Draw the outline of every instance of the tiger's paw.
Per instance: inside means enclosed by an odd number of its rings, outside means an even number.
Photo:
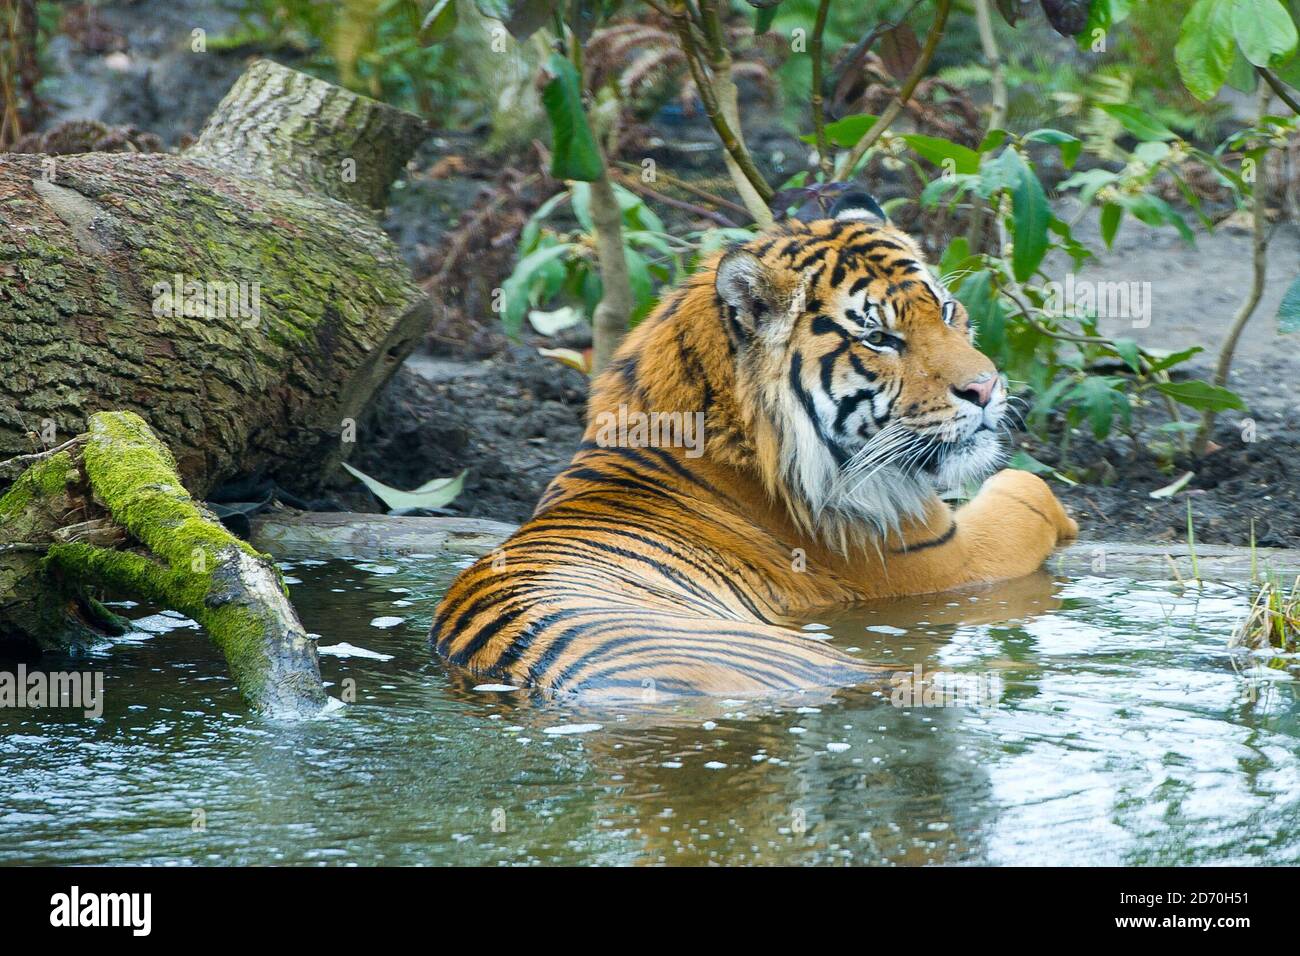
[[[985,481],[981,494],[1007,495],[1037,513],[1051,525],[1055,533],[1055,545],[1075,539],[1078,534],[1078,525],[1069,515],[1046,481],[1036,475],[1026,471],[1011,468],[999,471]]]

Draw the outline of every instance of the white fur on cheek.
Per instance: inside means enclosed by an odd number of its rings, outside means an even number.
[[[815,524],[814,530],[830,543],[859,536],[865,531],[880,535],[898,531],[904,521],[923,515],[934,493],[934,486],[929,476],[923,473],[907,473],[892,465],[882,467],[865,481],[846,481],[839,464],[818,435],[817,428],[791,390],[783,385],[768,390],[767,399],[774,418],[782,422],[781,470],[786,488],[805,504]],[[817,413],[827,431],[834,416],[834,407],[817,391],[812,391]]]

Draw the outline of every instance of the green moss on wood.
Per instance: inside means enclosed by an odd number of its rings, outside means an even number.
[[[81,461],[96,498],[131,536],[148,549],[149,554],[105,548],[81,542],[51,544],[46,560],[48,568],[75,582],[95,582],[117,592],[177,610],[200,623],[225,656],[232,676],[245,698],[258,707],[285,696],[281,688],[270,688],[271,681],[284,679],[299,691],[301,701],[323,705],[326,699],[315,670],[314,650],[295,622],[287,634],[281,608],[269,607],[250,593],[240,571],[250,561],[256,561],[284,596],[286,588],[272,560],[232,534],[202,511],[181,484],[172,455],[140,417],[130,412],[103,412],[92,415]],[[50,484],[48,465],[28,483]]]
[[[18,477],[0,500],[0,524],[13,520],[24,514],[36,499],[54,497],[79,476],[71,455],[65,450],[35,463]]]
[[[180,481],[174,458],[139,416],[130,412],[105,412],[92,415],[83,460],[90,483],[115,519],[133,536],[173,567],[214,564],[221,550],[234,546],[254,557],[261,557],[256,550],[204,516]]]
[[[231,475],[262,470],[293,488],[319,487],[342,450],[321,437],[354,416],[417,336],[424,317],[422,298],[396,248],[368,214],[344,203],[252,182],[234,182],[197,163],[161,155],[95,154],[60,159],[59,184],[97,207],[95,235],[110,252],[91,254],[79,246],[79,235],[36,192],[41,170],[37,157],[6,157],[0,176],[0,383],[0,457],[25,451],[25,434],[39,421],[50,418],[62,435],[77,434],[85,425],[77,410],[130,409],[144,414],[176,457],[182,475],[199,495]],[[258,317],[172,314],[155,306],[156,284],[173,284],[178,274],[183,282],[232,284],[258,300]]]
[[[272,664],[266,652],[265,634],[268,621],[256,609],[234,603],[220,603],[225,589],[218,572],[220,564],[209,564],[207,570],[195,570],[195,566],[175,568],[132,552],[107,549],[81,543],[51,545],[47,560],[62,572],[78,580],[99,582],[111,590],[172,609],[191,617],[203,627],[226,659],[231,674],[244,698],[256,706],[263,701]],[[234,538],[232,545],[251,550]],[[222,555],[212,554],[213,561],[221,561]],[[203,539],[210,540],[212,535],[204,532]],[[190,526],[181,533],[194,532]]]

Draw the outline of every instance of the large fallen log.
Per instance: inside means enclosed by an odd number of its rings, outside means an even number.
[[[263,476],[304,495],[324,485],[349,449],[354,420],[423,334],[431,307],[375,217],[388,187],[426,131],[421,119],[264,60],[239,79],[185,155],[106,153],[66,156],[0,155],[0,459],[53,447],[85,430],[87,413],[110,408],[137,411],[172,451],[189,490],[200,496],[232,476]]]
[[[105,591],[178,610],[201,624],[225,657],[242,695],[257,710],[278,716],[315,714],[327,705],[316,650],[292,608],[282,580],[272,560],[229,533],[184,491],[170,454],[139,416],[125,412],[92,414],[88,432],[51,451],[0,464],[0,469],[21,472],[0,500],[0,634],[56,649],[83,644],[105,634],[119,633],[127,624],[94,596]]]
[[[315,713],[326,704],[316,656],[271,561],[229,534],[194,500],[229,478],[265,478],[304,494],[324,485],[347,452],[365,403],[409,353],[426,327],[430,305],[376,219],[388,188],[425,132],[423,120],[266,61],[253,64],[218,107],[193,147],[183,154],[0,155],[0,642],[29,650],[74,649],[127,626],[99,600],[109,593],[174,608],[201,623],[224,654],[241,692],[255,708],[272,713]]]

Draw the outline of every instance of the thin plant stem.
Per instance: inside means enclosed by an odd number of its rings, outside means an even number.
[[[989,0],[974,0],[977,25],[984,57],[990,71],[991,101],[988,130],[1002,128],[1005,123],[1008,109],[1008,96],[1003,71],[1002,59],[994,31]],[[987,211],[987,205],[977,198],[967,232],[968,249],[974,254],[982,251]]]
[[[1266,68],[1262,67],[1256,67],[1257,72],[1277,96],[1296,114],[1300,116],[1300,104],[1276,75]]]
[[[761,226],[771,222],[772,217],[767,205],[775,193],[755,165],[749,152],[725,116],[714,85],[706,70],[693,31],[689,8],[685,0],[675,0],[672,10],[672,20],[687,63],[708,117],[738,172],[733,178],[749,212]],[[746,182],[751,189],[743,188]]]
[[[1252,192],[1252,284],[1246,299],[1242,302],[1220,350],[1212,383],[1220,387],[1226,387],[1237,344],[1246,326],[1253,315],[1264,292],[1267,269],[1268,232],[1265,211],[1265,203],[1268,156],[1265,152],[1256,164],[1256,174]],[[1202,415],[1202,420],[1193,445],[1193,453],[1199,457],[1204,455],[1208,448],[1217,414],[1213,408],[1207,408]],[[1261,119],[1267,114],[1270,98],[1270,87],[1263,81],[1259,82],[1258,114]]]
[[[927,70],[943,34],[951,7],[952,0],[937,0],[936,13],[917,61],[898,94],[890,103],[880,118],[853,148],[837,170],[835,179],[839,182],[847,179],[867,151],[879,140],[901,113]]]
[[[826,131],[823,83],[824,34],[831,0],[820,0],[810,44],[810,54],[812,58],[812,76],[811,107],[814,132],[819,164],[825,179],[830,180],[834,171],[833,162],[830,152]]]

